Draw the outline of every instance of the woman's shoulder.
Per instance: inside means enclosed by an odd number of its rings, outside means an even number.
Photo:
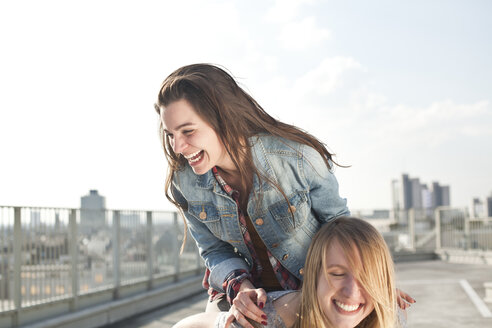
[[[250,142],[251,146],[256,156],[263,154],[267,157],[271,156],[275,156],[295,158],[295,160],[304,160],[308,162],[309,166],[315,168],[319,166],[326,167],[326,163],[322,154],[317,150],[311,146],[288,139],[267,134],[260,134],[250,138]]]
[[[267,153],[277,153],[294,154],[299,156],[302,155],[302,148],[307,146],[298,142],[285,138],[264,133],[253,136],[253,137],[249,139],[251,146],[255,149],[261,149]]]

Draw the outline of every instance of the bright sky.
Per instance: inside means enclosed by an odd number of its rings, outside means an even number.
[[[356,1],[281,0],[273,1],[93,1],[18,1],[0,1],[0,205],[79,207],[81,196],[96,188],[105,197],[109,208],[138,209],[173,209],[164,196],[165,160],[158,136],[158,117],[153,107],[160,84],[167,75],[180,66],[198,62],[216,63],[226,67],[268,112],[280,120],[298,125],[321,139],[337,154],[338,161],[352,168],[336,170],[342,196],[347,198],[351,209],[390,208],[390,181],[405,172],[425,183],[436,181],[451,187],[451,204],[457,206],[467,206],[472,197],[484,197],[492,191],[492,41],[492,2],[486,0]]]

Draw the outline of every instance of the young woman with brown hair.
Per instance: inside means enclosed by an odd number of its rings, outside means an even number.
[[[261,309],[266,301],[266,291],[299,289],[303,277],[305,256],[312,239],[321,226],[337,217],[349,214],[345,199],[339,197],[337,181],[333,173],[333,157],[323,143],[298,127],[281,122],[270,116],[250,95],[246,93],[226,71],[216,66],[207,64],[195,64],[179,68],[168,76],[161,86],[155,108],[160,117],[162,142],[169,167],[166,183],[166,196],[183,214],[190,233],[195,240],[207,268],[203,286],[209,290],[210,298],[206,311],[228,310],[233,301],[237,310],[236,319],[246,327],[251,327],[245,316],[261,323],[265,314]]]

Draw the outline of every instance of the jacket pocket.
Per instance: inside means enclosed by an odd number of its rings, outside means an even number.
[[[297,191],[287,197],[289,201],[290,205],[283,198],[279,201],[269,206],[269,211],[276,221],[282,228],[285,232],[291,232],[297,229],[303,225],[305,220],[309,213],[308,203],[307,198],[306,192],[302,191]]]
[[[194,216],[199,221],[205,224],[208,229],[213,234],[218,238],[223,240],[225,239],[224,232],[222,228],[221,217],[229,216],[233,215],[233,209],[229,208],[220,208],[216,207],[213,203],[188,203],[188,213]]]

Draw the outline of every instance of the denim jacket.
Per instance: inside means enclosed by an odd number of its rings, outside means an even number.
[[[284,267],[297,277],[302,280],[304,262],[310,242],[321,225],[339,216],[350,215],[345,200],[339,196],[337,179],[327,167],[321,155],[314,148],[288,140],[263,134],[250,138],[249,142],[255,166],[261,173],[280,185],[289,200],[290,207],[280,192],[266,181],[255,176],[247,207],[247,213],[267,248],[281,263]],[[200,253],[210,271],[209,284],[215,289],[223,292],[222,284],[232,271],[242,269],[250,271],[252,263],[252,258],[244,242],[238,220],[238,209],[235,201],[224,192],[214,177],[211,170],[202,175],[195,175],[190,166],[186,165],[182,170],[176,172],[172,184],[172,193],[175,199],[183,208],[190,233],[197,243]]]

